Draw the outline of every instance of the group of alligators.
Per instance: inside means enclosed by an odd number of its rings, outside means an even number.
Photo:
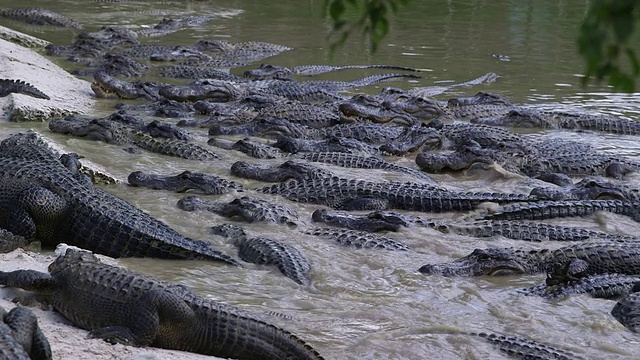
[[[218,69],[239,67],[291,49],[284,46],[259,42],[233,43],[209,39],[187,46],[140,45],[140,38],[174,32],[184,26],[209,20],[204,17],[162,21],[155,28],[137,32],[122,27],[105,27],[96,32],[80,32],[72,45],[49,45],[48,55],[68,57],[85,67],[75,73],[92,77],[95,96],[148,101],[119,103],[117,112],[102,118],[67,117],[50,120],[50,131],[126,146],[131,153],[143,150],[198,161],[222,161],[216,152],[240,152],[257,159],[283,159],[277,167],[239,161],[229,165],[232,176],[274,183],[252,189],[216,175],[187,171],[175,175],[132,172],[127,180],[131,186],[208,195],[238,192],[241,196],[227,203],[192,195],[179,200],[177,207],[186,211],[204,210],[236,220],[279,224],[308,235],[330,239],[343,246],[398,251],[413,251],[404,242],[379,234],[417,226],[479,238],[500,236],[517,240],[574,242],[556,249],[485,248],[449,263],[427,264],[416,270],[424,274],[456,276],[547,274],[546,283],[518,292],[556,299],[583,292],[596,297],[620,299],[611,313],[632,331],[640,331],[640,243],[636,237],[540,222],[549,218],[584,216],[603,210],[640,219],[640,191],[622,179],[640,168],[640,160],[602,153],[587,144],[510,131],[509,127],[580,130],[640,136],[640,125],[634,121],[612,115],[572,113],[515,105],[498,95],[487,93],[441,101],[431,98],[452,88],[491,82],[498,76],[490,73],[466,83],[406,90],[386,88],[377,94],[345,95],[344,91],[385,81],[416,77],[420,70],[391,65],[299,66],[289,68],[267,64],[237,75]],[[92,337],[139,346],[154,346],[240,359],[322,359],[321,355],[302,339],[244,310],[199,297],[189,289],[102,263],[90,252],[115,257],[146,257],[205,260],[242,268],[243,262],[273,266],[296,283],[307,287],[312,281],[311,265],[301,249],[284,241],[249,236],[242,227],[228,223],[213,226],[213,233],[227,238],[237,247],[239,260],[214,248],[209,242],[188,238],[134,206],[96,186],[76,154],[58,154],[36,133],[21,133],[3,140],[0,146],[0,222],[3,251],[7,252],[36,240],[51,248],[62,242],[92,251],[68,249],[60,254],[45,273],[27,270],[0,273],[0,284],[36,291],[76,326],[89,330]],[[428,174],[498,167],[525,177],[530,194],[464,191],[445,187]],[[16,340],[2,343],[0,353],[21,352],[14,358],[52,358],[45,336],[30,319],[29,342],[15,318],[34,319],[23,307],[5,314],[1,337]],[[524,338],[482,333],[460,332],[486,339],[508,354],[530,359],[575,359],[579,356]],[[0,15],[29,22],[80,28],[78,23],[42,9],[1,9]],[[345,69],[394,69],[412,74],[375,74],[354,81],[294,80],[292,76],[304,77]],[[322,227],[308,227],[295,210],[255,195],[270,194],[299,202],[322,205],[310,218]],[[342,176],[320,165],[381,170],[395,180],[362,179]],[[0,96],[18,93],[45,99],[49,98],[24,81],[0,80]],[[474,216],[463,221],[415,217],[405,211],[429,212],[474,211]],[[131,81],[121,78],[146,76],[188,78],[189,83],[177,85],[144,79]],[[401,165],[392,160],[391,156],[415,156],[416,166]],[[202,134],[197,128],[207,128],[210,148],[193,140]],[[498,204],[497,209],[478,214],[479,205],[486,202]],[[177,120],[144,122],[139,115],[149,115]],[[371,211],[366,214],[353,214],[354,210]]]

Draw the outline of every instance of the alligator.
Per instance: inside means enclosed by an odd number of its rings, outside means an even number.
[[[128,57],[121,55],[107,53],[99,57],[84,59],[78,59],[78,62],[89,68],[85,69],[75,69],[71,71],[72,74],[80,76],[93,76],[97,71],[102,71],[111,76],[140,77],[150,68],[148,66]]]
[[[630,294],[620,299],[612,309],[611,313],[620,323],[633,332],[640,332],[640,318],[639,314],[640,304],[640,286],[637,282],[630,290]]]
[[[618,182],[614,182],[601,178],[585,178],[574,184],[562,187],[537,187],[531,190],[530,194],[536,196],[541,199],[546,199],[558,201],[563,200],[640,200],[640,188],[626,183]]]
[[[40,25],[48,25],[78,29],[82,28],[81,24],[75,20],[49,10],[40,8],[2,8],[0,11],[0,17],[23,21],[29,24]]]
[[[279,149],[255,140],[248,138],[241,139],[235,142],[222,139],[210,138],[207,143],[212,146],[214,146],[228,150],[236,150],[244,153],[254,158],[261,159],[274,159],[282,157],[286,155]]]
[[[160,96],[157,93],[157,89],[161,86],[159,83],[144,81],[129,82],[120,80],[110,75],[104,71],[99,70],[93,73],[93,80],[91,87],[97,97],[104,98],[111,98],[130,99],[145,98],[149,100],[159,100]]]
[[[116,104],[115,108],[119,110],[127,111],[146,112],[150,112],[152,116],[168,118],[184,118],[196,114],[195,104],[180,102],[162,98],[162,99],[148,103],[142,104],[138,104],[122,103]],[[180,122],[176,125],[181,126]]]
[[[6,79],[0,79],[0,97],[5,97],[12,93],[14,93],[26,95],[41,99],[50,100],[50,97],[30,84],[20,80]]]
[[[488,193],[456,192],[428,184],[395,181],[381,182],[341,178],[326,170],[312,167],[307,164],[292,161],[288,161],[279,166],[267,169],[239,161],[233,165],[231,170],[233,175],[265,181],[285,181],[277,184],[257,189],[261,193],[277,194],[294,201],[320,204],[341,210],[381,210],[390,208],[428,212],[438,212],[475,209],[482,202],[495,202],[499,203],[527,201],[534,201],[538,199],[527,195],[500,193]]]
[[[419,87],[413,88],[407,91],[410,96],[423,97],[423,98],[435,96],[443,93],[455,88],[459,87],[480,85],[489,83],[493,82],[499,78],[497,74],[490,72],[479,77],[465,82],[459,83],[455,83],[447,85],[439,86],[433,86]]]
[[[470,254],[449,263],[431,264],[424,265],[418,271],[422,273],[449,276],[499,276],[551,272],[559,267],[563,267],[575,260],[584,260],[587,264],[587,268],[583,272],[585,276],[590,275],[609,273],[614,273],[630,275],[640,275],[640,243],[636,241],[630,242],[590,242],[562,247],[554,250],[546,249],[537,250],[521,248],[498,248],[476,249]]]
[[[560,300],[572,295],[583,294],[587,294],[593,298],[616,299],[621,298],[629,294],[635,284],[640,283],[640,276],[613,274],[602,274],[587,276],[570,282],[553,285],[542,284],[535,286],[516,290],[518,293],[527,296],[539,296],[551,300]]]
[[[0,171],[2,199],[0,206],[0,227],[25,238],[29,241],[39,240],[43,246],[53,246],[62,240],[73,245],[83,247],[113,257],[152,257],[176,259],[198,259],[223,262],[227,264],[238,265],[236,260],[212,248],[210,243],[185,237],[165,224],[123,200],[76,178],[72,172],[61,163],[50,149],[41,144],[42,140],[34,133],[12,135],[0,143]]]
[[[243,81],[242,77],[220,70],[212,68],[184,65],[175,65],[164,67],[158,69],[158,75],[163,77],[176,78],[199,79],[215,79],[229,81]]]
[[[378,65],[374,64],[358,65],[342,65],[338,66],[322,65],[302,65],[289,68],[281,66],[263,63],[256,69],[247,70],[242,74],[246,77],[256,78],[275,77],[302,76],[312,76],[340,70],[353,69],[382,69],[401,70],[417,72],[421,72],[422,70],[408,67],[392,65]]]
[[[492,149],[500,151],[511,151],[512,149],[524,153],[533,151],[534,146],[539,147],[539,142],[533,142],[528,138],[520,134],[515,133],[506,129],[477,124],[459,123],[438,126],[439,122],[433,122],[428,125],[437,129],[441,137],[441,142],[437,143],[433,142],[426,145],[424,149],[431,150],[451,150],[456,149],[468,141],[474,141],[479,144],[482,148]]]
[[[347,247],[371,249],[378,249],[396,251],[408,251],[409,247],[397,240],[387,237],[362,231],[346,229],[326,228],[311,228],[302,230],[305,234],[317,236],[329,239]]]
[[[249,238],[243,228],[230,224],[223,224],[212,227],[212,233],[229,238],[238,249],[238,256],[244,261],[261,265],[275,265],[283,274],[297,283],[306,286],[310,285],[311,281],[309,274],[310,268],[309,262],[303,254],[295,247],[289,244],[263,237]]]
[[[239,218],[250,223],[257,222],[264,222],[285,224],[295,226],[299,220],[297,212],[294,210],[276,203],[264,200],[246,196],[238,198],[226,203],[210,201],[196,196],[187,196],[178,201],[177,206],[181,209],[187,211],[206,210],[228,218]]]
[[[184,102],[194,102],[200,100],[206,100],[214,102],[228,102],[238,99],[242,94],[236,86],[232,83],[224,80],[210,79],[201,79],[185,85],[167,85],[159,87],[158,94],[166,99]]]
[[[3,320],[0,324],[0,358],[10,360],[29,360],[33,359],[48,360],[52,360],[52,353],[49,342],[39,327],[36,316],[28,309],[24,307],[18,306],[7,312],[0,307],[0,314]]]
[[[402,133],[395,139],[387,143],[381,145],[379,148],[382,152],[398,156],[402,156],[416,151],[426,145],[430,147],[431,145],[426,144],[437,143],[441,141],[440,135],[438,131],[423,124],[418,124],[410,127],[406,127]]]
[[[192,143],[185,139],[187,135],[171,127],[168,133],[166,127],[152,123],[144,125],[138,123],[132,124],[115,120],[123,115],[116,112],[115,116],[104,118],[90,119],[78,118],[74,116],[52,119],[49,124],[49,129],[54,132],[83,137],[92,140],[97,140],[119,145],[132,144],[140,148],[156,153],[188,159],[201,160],[211,160],[220,158],[217,154],[197,144]],[[166,138],[169,133],[170,137]],[[132,118],[124,116],[128,119]]]
[[[373,216],[369,217],[368,215],[358,217],[346,212],[323,209],[317,209],[312,214],[312,220],[315,222],[321,222],[328,225],[366,232],[391,231],[397,231],[403,226],[408,225],[400,218],[387,218],[381,216],[377,218]]]
[[[309,140],[301,139],[285,136],[280,136],[275,143],[270,145],[279,149],[288,154],[309,153],[314,153],[318,152],[325,153],[337,153],[358,154],[367,156],[370,155],[383,155],[384,153],[377,147],[353,138],[348,138],[331,135],[322,140]]]
[[[206,174],[197,172],[185,171],[179,174],[171,176],[167,175],[163,175],[151,174],[140,171],[135,171],[128,175],[128,183],[133,186],[142,187],[158,190],[166,190],[180,193],[185,192],[214,195],[218,195],[228,193],[232,191],[244,191],[244,187],[232,181],[224,179],[214,175]]]
[[[616,134],[633,135],[640,135],[640,124],[636,121],[623,118],[617,116],[600,114],[572,113],[553,111],[544,111],[533,109],[519,108],[515,108],[505,115],[493,117],[487,117],[479,119],[472,119],[472,122],[481,123],[493,126],[505,126],[521,128],[566,129],[571,130],[591,130]]]
[[[386,105],[377,97],[364,94],[358,94],[349,99],[339,103],[338,108],[341,119],[353,119],[353,121],[365,120],[377,123],[390,123],[402,125],[412,125],[418,122],[417,118],[402,111],[397,110],[392,107]]]
[[[513,104],[509,100],[497,94],[484,92],[479,92],[474,95],[470,97],[457,97],[451,98],[447,100],[447,105],[452,107],[456,106],[475,105],[485,104],[502,105],[508,106]]]
[[[89,331],[89,337],[102,339],[108,342],[137,346],[149,346],[186,351],[227,358],[242,359],[323,359],[319,353],[295,335],[263,320],[245,310],[197,296],[192,290],[184,286],[171,284],[146,275],[138,274],[123,268],[102,263],[90,252],[69,248],[49,265],[48,273],[31,270],[20,270],[9,272],[0,272],[0,285],[16,287],[42,295],[54,309],[78,327]]]
[[[187,16],[187,17],[176,19],[170,19],[164,18],[157,24],[150,28],[146,28],[137,30],[136,32],[140,37],[144,37],[163,36],[180,30],[189,25],[200,24],[208,22],[211,18],[207,16]]]
[[[18,248],[25,247],[29,245],[29,241],[23,236],[16,235],[5,229],[0,229],[0,253],[7,253],[12,251]]]
[[[557,201],[548,201],[547,200],[523,204],[517,203],[504,205],[492,212],[480,215],[476,218],[479,220],[540,220],[564,217],[572,217],[587,216],[600,211],[605,211],[628,216],[637,221],[640,221],[640,202],[636,201],[622,200],[591,200]]]
[[[119,54],[124,56],[139,59],[145,59],[155,61],[171,61],[194,58],[201,60],[209,60],[211,57],[196,46],[172,45],[134,45],[127,48]]]

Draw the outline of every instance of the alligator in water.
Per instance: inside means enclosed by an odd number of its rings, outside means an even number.
[[[640,332],[640,283],[636,283],[631,289],[630,294],[618,301],[612,310],[611,313],[619,322],[633,332]]]
[[[0,358],[8,360],[30,360],[34,359],[43,360],[52,360],[52,353],[49,342],[39,327],[36,316],[28,309],[24,307],[19,306],[12,309],[7,313],[4,309],[0,308],[0,315],[3,319],[0,323]]]
[[[608,273],[615,273],[631,275],[640,275],[640,243],[636,242],[603,242],[583,243],[563,247],[553,250],[546,249],[536,250],[520,248],[498,248],[476,249],[471,254],[448,263],[432,264],[423,265],[419,270],[421,273],[448,276],[467,276],[532,274],[547,272],[552,272],[557,268],[566,266],[575,260],[582,260],[586,262],[587,268],[583,271],[583,275],[590,275]]]
[[[152,346],[236,359],[322,359],[317,351],[293,334],[267,322],[248,312],[232,306],[199,297],[185,286],[169,284],[149,276],[138,274],[122,268],[101,263],[91,252],[69,248],[48,267],[49,274],[33,270],[19,270],[11,272],[0,272],[0,284],[11,287],[16,287],[42,294],[53,307],[76,326],[90,331],[89,336],[110,342],[138,346]]]
[[[40,8],[2,8],[0,11],[0,17],[23,21],[30,24],[39,25],[50,25],[62,27],[67,27],[75,29],[81,29],[82,27],[80,23],[74,20],[49,10]]]
[[[223,224],[212,227],[212,233],[229,238],[238,249],[238,256],[244,261],[261,265],[275,265],[283,274],[297,283],[303,285],[309,285],[311,282],[309,274],[310,268],[310,264],[304,255],[295,247],[289,244],[263,237],[249,238],[242,227],[230,224]]]
[[[238,198],[226,203],[210,201],[196,196],[187,196],[178,201],[177,206],[181,209],[186,211],[205,210],[212,212],[225,217],[232,218],[237,217],[251,223],[256,222],[264,222],[286,224],[295,226],[299,220],[297,212],[287,207],[275,203],[260,199],[245,196]]]
[[[212,248],[211,244],[204,241],[191,239],[178,233],[167,225],[121,199],[94,187],[84,176],[80,179],[57,159],[52,151],[41,143],[41,139],[33,134],[16,134],[0,142],[0,199],[0,227],[31,241],[40,240],[44,246],[52,246],[62,241],[113,257],[153,257],[179,259],[199,259],[223,262],[227,264],[239,265],[236,260]]]
[[[26,95],[41,99],[50,100],[50,97],[45,94],[30,84],[20,80],[4,79],[0,79],[0,97],[5,97],[12,93],[14,93]]]
[[[395,251],[405,251],[410,250],[408,246],[394,239],[387,237],[362,231],[346,229],[326,228],[312,228],[303,230],[301,231],[306,234],[317,236],[329,239],[335,241],[340,244],[349,247],[371,249],[379,249]]]
[[[517,293],[529,296],[539,296],[551,300],[559,300],[572,295],[587,294],[592,297],[596,298],[615,299],[623,297],[629,294],[635,284],[640,283],[640,276],[616,274],[611,274],[610,273],[587,276],[571,282],[552,285],[543,284],[535,286],[517,290]]]
[[[382,69],[401,70],[419,72],[423,70],[408,67],[392,65],[378,65],[374,64],[360,65],[342,65],[338,66],[322,65],[302,65],[289,68],[281,66],[263,63],[256,69],[248,70],[243,73],[244,76],[254,78],[277,77],[282,78],[295,75],[296,76],[312,76],[340,70],[353,69]]]
[[[244,187],[232,181],[224,179],[214,175],[206,174],[197,172],[185,171],[176,175],[160,175],[147,173],[140,171],[134,171],[128,177],[128,181],[130,185],[138,187],[144,187],[157,190],[166,190],[180,193],[187,192],[218,195],[227,193],[233,191],[244,191]]]

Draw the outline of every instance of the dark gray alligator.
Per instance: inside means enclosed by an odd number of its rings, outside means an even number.
[[[618,214],[629,216],[635,220],[640,222],[640,202],[636,201],[620,200],[576,200],[574,201],[539,201],[526,204],[506,204],[493,212],[477,216],[481,220],[540,220],[564,217],[570,217],[587,216],[595,213],[599,211],[606,211]]]
[[[140,171],[136,171],[131,173],[128,177],[128,181],[131,186],[144,187],[157,190],[164,190],[176,192],[188,192],[217,195],[224,194],[233,191],[244,191],[244,187],[232,181],[224,179],[214,175],[196,172],[186,171],[176,175],[163,175],[151,174]]]
[[[215,249],[207,242],[188,238],[178,233],[163,223],[123,200],[96,188],[86,181],[81,181],[57,159],[51,150],[41,144],[42,140],[33,134],[16,134],[0,142],[0,191],[2,195],[0,205],[0,226],[31,241],[38,240],[45,246],[52,246],[62,241],[113,257],[152,257],[182,259],[202,259],[238,265],[237,261]]]
[[[145,81],[129,82],[118,79],[110,75],[105,71],[99,70],[93,73],[93,80],[91,87],[97,97],[106,98],[113,98],[130,99],[145,98],[151,100],[159,100],[160,96],[157,93],[158,89],[161,85],[157,83]]]
[[[257,222],[267,222],[294,225],[298,223],[298,215],[296,211],[276,203],[246,196],[232,200],[231,202],[226,203],[210,201],[196,196],[187,196],[178,201],[177,206],[181,209],[187,211],[206,210],[229,218],[238,217],[250,223]]]
[[[348,247],[372,249],[379,249],[397,251],[405,251],[410,250],[408,246],[396,240],[391,238],[362,231],[336,228],[313,228],[302,230],[305,234],[317,236],[329,239],[335,241],[340,244]]]
[[[272,159],[281,158],[286,155],[286,154],[279,149],[267,144],[248,138],[241,139],[235,142],[230,140],[215,138],[210,138],[207,142],[207,144],[213,146],[228,150],[236,150],[258,159]]]
[[[212,227],[213,234],[221,235],[230,239],[238,249],[238,256],[245,261],[262,265],[275,265],[283,274],[299,284],[308,286],[311,282],[309,275],[310,265],[305,256],[295,246],[278,241],[262,237],[253,238],[249,238],[242,227],[230,224],[224,224]]]
[[[272,146],[279,149],[288,154],[309,153],[315,153],[319,152],[328,153],[337,153],[358,154],[366,156],[379,155],[383,154],[378,147],[368,144],[356,139],[336,136],[330,136],[321,140],[311,140],[301,139],[285,136],[281,136]]]
[[[387,231],[397,231],[402,227],[410,226],[403,214],[395,213],[384,211],[377,211],[360,216],[352,214],[348,212],[323,209],[318,209],[312,213],[312,220],[315,222],[321,222],[336,227],[340,227],[354,230],[370,232]]]
[[[517,290],[518,293],[528,296],[539,296],[551,300],[559,300],[572,295],[587,294],[592,297],[596,298],[615,299],[623,297],[629,294],[635,284],[640,283],[640,276],[613,274],[598,274],[581,278],[575,281],[553,285],[542,284],[535,286]]]
[[[610,199],[621,200],[640,200],[640,188],[627,183],[600,178],[585,178],[572,185],[560,187],[539,187],[532,189],[531,194],[543,199],[556,200],[606,200]]]
[[[89,335],[113,343],[120,343],[137,346],[150,346],[181,350],[233,359],[323,359],[316,351],[292,333],[270,324],[243,310],[221,303],[199,297],[186,287],[167,283],[146,275],[138,274],[125,269],[100,263],[93,254],[82,250],[68,249],[50,265],[47,273],[31,270],[19,270],[11,272],[0,272],[0,284],[11,287],[16,287],[42,294],[53,307],[76,326],[90,331]]]
[[[197,144],[187,141],[188,135],[178,129],[157,123],[144,124],[136,123],[130,123],[131,117],[124,117],[124,123],[121,116],[117,114],[106,118],[88,119],[72,116],[52,119],[49,123],[49,129],[54,132],[73,135],[93,140],[98,140],[113,144],[124,145],[131,144],[143,149],[160,154],[196,160],[211,160],[220,158],[217,154]]]
[[[636,283],[631,289],[630,294],[618,301],[611,311],[611,313],[620,323],[633,332],[640,332],[640,284]]]
[[[640,275],[640,242],[634,242],[603,242],[583,243],[563,247],[553,250],[545,249],[535,250],[520,248],[498,248],[476,249],[470,254],[449,263],[431,264],[424,265],[418,270],[422,273],[449,276],[479,276],[488,275],[492,276],[505,275],[528,274],[551,272],[560,267],[566,266],[574,260],[582,260],[586,262],[587,267],[583,272],[583,276],[607,273],[615,273],[631,275]]]
[[[0,11],[0,17],[3,17],[23,21],[30,24],[39,25],[50,25],[62,27],[67,27],[77,29],[81,29],[82,27],[79,22],[49,10],[40,8],[2,8]]]
[[[49,342],[38,326],[38,322],[36,317],[29,309],[20,306],[12,309],[7,313],[4,309],[0,308],[0,314],[3,320],[0,324],[0,358],[8,360],[52,360],[52,353]]]
[[[253,78],[276,77],[286,77],[294,75],[299,76],[312,76],[340,70],[353,69],[382,69],[403,70],[408,71],[419,72],[422,70],[413,68],[401,66],[369,64],[363,65],[342,65],[338,66],[322,65],[303,65],[287,68],[287,67],[263,63],[256,69],[248,70],[243,73],[244,76]]]
[[[78,62],[87,68],[81,69],[76,69],[70,72],[73,74],[80,76],[91,76],[98,71],[102,71],[109,75],[114,76],[118,75],[128,77],[141,77],[149,68],[148,66],[128,57],[118,54],[107,53],[99,57],[83,59],[79,59]]]
[[[20,80],[4,79],[0,79],[0,97],[5,97],[12,93],[22,94],[42,99],[49,100],[51,98],[30,84]]]

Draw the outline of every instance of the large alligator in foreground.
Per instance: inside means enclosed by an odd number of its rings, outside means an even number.
[[[317,360],[322,358],[317,351],[293,334],[262,320],[253,314],[232,306],[199,297],[185,286],[170,284],[151,277],[102,263],[89,251],[67,248],[48,268],[49,274],[33,270],[19,270],[11,272],[0,272],[0,285],[16,287],[42,294],[55,309],[77,326],[90,331],[89,336],[113,343],[120,343],[137,346],[150,346],[187,351],[226,358],[258,360],[263,359],[288,359]]]
[[[424,265],[418,270],[422,273],[449,276],[475,276],[490,275],[494,276],[503,275],[532,274],[546,272],[552,272],[558,268],[568,266],[572,261],[583,260],[586,264],[586,268],[582,272],[582,276],[606,273],[614,273],[632,275],[640,275],[640,243],[634,241],[628,242],[603,242],[583,243],[563,247],[553,250],[545,249],[535,250],[520,248],[498,248],[476,249],[470,254],[449,263],[431,264]]]
[[[0,323],[0,359],[13,360],[52,360],[52,353],[49,342],[38,326],[38,322],[36,316],[28,309],[24,307],[15,307],[7,313],[5,310],[0,308],[0,315],[3,319]]]
[[[240,265],[236,260],[216,250],[207,242],[186,237],[173,230],[167,225],[121,199],[94,187],[84,174],[75,174],[63,165],[36,134],[14,134],[0,143],[0,228],[4,228],[31,241],[40,240],[44,246],[53,246],[62,241],[113,257],[153,257],[177,259],[198,259],[223,262],[227,264]]]

